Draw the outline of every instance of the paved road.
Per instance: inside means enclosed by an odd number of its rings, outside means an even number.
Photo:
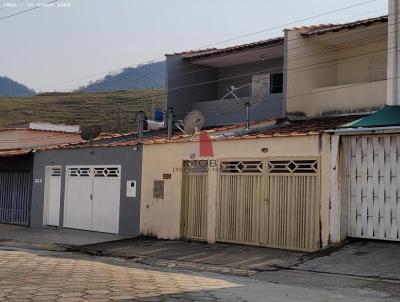
[[[163,270],[114,258],[97,257],[74,253],[39,251],[8,248],[1,248],[0,253],[0,301],[57,301],[61,302],[88,301],[140,301],[144,302],[157,301],[305,301],[309,302],[318,301],[400,301],[383,290],[384,285],[373,290],[367,289],[341,288],[339,283],[337,288],[326,289],[306,286],[309,280],[306,276],[303,282],[295,285],[265,281],[244,277],[239,277],[201,272],[196,273],[185,270],[169,268]]]

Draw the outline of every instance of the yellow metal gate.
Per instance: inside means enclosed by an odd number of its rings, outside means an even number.
[[[203,165],[201,161],[186,161],[183,166],[184,166],[183,174],[182,209],[181,229],[183,237],[204,240],[206,239],[207,229],[207,197],[208,179],[207,175],[208,167]]]
[[[263,161],[231,161],[229,162],[221,162],[219,178],[219,189],[217,207],[217,222],[216,239],[219,241],[244,243],[247,244],[258,244],[259,240],[260,222],[260,209],[262,206],[263,178]]]
[[[318,159],[271,159],[267,160],[247,160],[225,161],[220,162],[219,187],[217,201],[217,226],[216,237],[217,241],[241,243],[301,250],[318,250],[320,243],[319,236],[319,174]]]

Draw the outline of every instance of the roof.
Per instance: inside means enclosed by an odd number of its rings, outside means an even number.
[[[357,120],[365,116],[363,115],[344,115],[342,116],[320,117],[293,121],[289,121],[275,125],[265,126],[266,127],[253,128],[250,132],[240,131],[233,132],[220,135],[212,135],[210,131],[204,131],[209,134],[212,141],[256,138],[285,137],[317,135],[331,129],[337,128],[344,124]],[[171,143],[188,142],[192,137],[188,135],[178,135],[169,140],[166,136],[149,138],[143,141],[144,144],[156,144]]]
[[[294,28],[292,29],[300,31],[303,36],[307,36],[320,35],[330,32],[336,32],[344,30],[349,30],[363,26],[369,26],[375,24],[388,22],[388,15],[376,17],[346,23],[340,24],[323,24],[310,26],[306,26],[298,28]]]
[[[348,127],[354,128],[363,127],[379,127],[396,126],[400,126],[400,106],[385,106],[384,108],[370,115],[345,125],[346,129]]]
[[[0,132],[7,131],[23,131],[42,132],[51,132],[64,133],[73,135],[75,134],[79,135],[79,132],[74,132],[61,130],[57,129],[53,130],[47,129],[36,129],[16,127],[8,127],[6,128],[0,128]]]
[[[0,157],[12,157],[26,155],[32,153],[32,150],[14,149],[16,150],[0,150]]]
[[[283,43],[284,39],[282,36],[275,38],[244,44],[223,48],[217,49],[219,48],[214,48],[199,50],[195,50],[178,53],[175,53],[175,55],[180,55],[185,58],[190,59],[201,58],[210,56],[214,55],[225,54],[247,50],[254,48],[278,44],[279,43]]]

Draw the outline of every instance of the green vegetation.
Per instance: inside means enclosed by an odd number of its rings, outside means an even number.
[[[119,133],[133,131],[136,127],[136,112],[144,110],[148,117],[152,117],[153,102],[156,109],[164,109],[165,99],[163,90],[157,89],[139,89],[135,90],[95,93],[46,93],[40,94],[30,97],[0,97],[0,127],[27,122],[47,122],[59,124],[98,125],[102,126],[103,131]]]

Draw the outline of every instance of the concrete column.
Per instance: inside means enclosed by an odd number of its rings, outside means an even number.
[[[331,138],[331,144],[330,173],[330,243],[339,243],[341,239],[340,236],[340,211],[342,210],[340,206],[340,190],[339,183],[340,185],[339,177],[340,179],[339,170],[339,143],[340,137],[337,135],[333,135]]]
[[[399,51],[400,45],[399,35],[400,25],[400,4],[398,0],[389,0],[388,7],[389,5],[388,26],[388,51],[387,74],[387,98],[386,105],[400,105],[400,96],[399,92],[400,82],[400,68],[399,64],[400,60],[400,55]]]
[[[218,178],[217,180],[218,174],[217,167],[209,167],[208,174],[208,183],[207,206],[207,243],[212,244],[216,242],[216,213],[217,191],[217,184]]]

